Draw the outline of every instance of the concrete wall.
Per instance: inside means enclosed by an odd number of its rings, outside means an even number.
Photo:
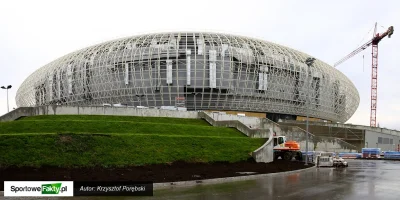
[[[341,128],[345,129],[346,128],[351,129],[366,130],[375,132],[379,133],[383,133],[392,135],[396,136],[400,136],[400,131],[398,130],[393,130],[385,128],[375,127],[366,126],[362,125],[345,124],[339,123],[333,123],[315,122],[309,122],[310,127],[311,126],[315,125],[319,126],[323,126],[337,128]],[[291,120],[284,120],[282,121],[286,123],[297,124],[303,124],[305,123],[301,121]]]
[[[31,116],[35,115],[33,107],[22,107],[11,111],[11,112],[4,114],[6,115],[0,116],[0,122],[5,121],[12,121],[17,119],[21,117],[27,116]]]
[[[366,130],[365,133],[365,147],[372,148],[381,148],[382,151],[392,151],[397,150],[398,146],[400,143],[400,136],[379,132]],[[382,143],[378,143],[378,139],[379,137],[384,138],[388,138],[389,140],[389,144]],[[390,143],[390,139],[392,139],[393,143],[391,145]]]
[[[316,136],[311,133],[310,132],[308,142],[308,151],[317,151],[340,152],[356,152],[356,147],[344,141],[337,138],[331,137],[326,137]],[[296,126],[292,126],[281,125],[273,127],[277,135],[282,135],[286,136],[287,140],[292,140],[297,141],[300,145],[301,151],[306,151],[306,144],[307,142],[306,131]]]
[[[269,134],[270,133],[268,138],[270,138],[264,143],[265,144],[253,152],[252,153],[252,157],[258,162],[262,162],[266,163],[273,162],[274,157],[273,152],[273,131],[271,127],[269,130]]]
[[[162,117],[185,118],[198,118],[198,112],[190,111],[178,111],[155,109],[141,109],[130,107],[113,107],[91,106],[80,107],[78,106],[60,106],[52,105],[50,106],[42,106],[34,108],[34,114],[37,115],[109,115],[132,116],[137,116],[158,117]]]
[[[257,128],[261,128],[262,118],[254,117],[243,116],[227,114],[214,112],[210,112],[212,113],[208,113],[217,121],[222,121],[235,120],[239,121],[253,129]]]
[[[255,112],[239,111],[222,110],[207,110],[204,112],[220,112],[230,115],[234,115],[243,114],[247,117],[253,117],[262,118],[266,118],[267,116],[265,112]]]

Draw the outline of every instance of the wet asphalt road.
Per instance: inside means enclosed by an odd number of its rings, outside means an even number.
[[[186,199],[194,200],[199,199],[213,199],[217,200],[232,199],[242,200],[247,199],[263,200],[267,199],[292,200],[301,200],[305,199],[310,200],[339,200],[344,199],[355,200],[359,200],[380,199],[378,200],[400,199],[400,161],[366,160],[348,160],[349,164],[348,168],[341,169],[327,168],[317,168],[293,174],[268,177],[256,180],[247,181],[215,185],[199,186],[187,188],[171,189],[155,191],[153,197],[74,197],[73,199],[88,199],[86,200],[108,199],[177,199],[181,200]],[[72,198],[61,198],[64,199],[70,199]]]
[[[227,199],[252,199],[259,200],[263,199],[296,200],[308,199],[339,200],[343,199],[356,200],[378,199],[383,200],[393,199],[400,200],[400,161],[368,160],[348,160],[350,166],[344,169],[324,168],[318,168],[294,174],[270,177],[252,181],[214,186],[205,186],[187,189],[178,189],[166,191],[155,192],[155,196],[149,199],[216,199],[220,200]]]

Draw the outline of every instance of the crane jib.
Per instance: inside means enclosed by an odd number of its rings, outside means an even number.
[[[369,41],[352,52],[334,64],[334,68],[335,67],[339,65],[348,59],[352,57],[360,52],[364,50],[372,44],[378,44],[384,37],[388,36],[390,38],[392,34],[393,36],[394,31],[394,27],[392,26],[390,26],[387,31],[381,34],[378,34],[373,38]]]

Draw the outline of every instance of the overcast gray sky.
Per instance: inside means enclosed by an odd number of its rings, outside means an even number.
[[[378,93],[378,104],[377,121],[381,127],[400,130],[400,77],[400,60],[398,48],[400,47],[400,32],[396,32],[400,26],[400,1],[346,0],[324,1],[317,0],[291,1],[213,0],[192,1],[188,0],[152,0],[132,1],[70,0],[66,1],[38,0],[0,0],[0,85],[14,85],[9,92],[10,110],[15,106],[15,94],[24,79],[39,68],[61,56],[76,50],[105,41],[143,33],[165,31],[209,31],[236,34],[258,38],[287,46],[309,54],[332,65],[372,37],[372,27],[378,21],[378,31],[383,32],[393,24],[395,31],[391,39],[386,38],[379,44]],[[337,68],[351,79],[359,91],[361,99],[359,107],[348,123],[369,125],[370,107],[371,47],[341,65]],[[0,90],[0,115],[6,114],[6,90]]]

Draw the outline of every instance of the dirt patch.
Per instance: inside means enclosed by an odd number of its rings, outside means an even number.
[[[61,135],[60,134],[59,139],[62,143],[70,143],[74,140],[73,139],[70,135]]]
[[[196,163],[176,162],[169,164],[162,164],[154,165],[119,168],[104,168],[100,167],[90,168],[69,168],[47,167],[36,168],[28,167],[16,167],[0,168],[0,191],[4,186],[4,181],[73,181],[122,181],[126,180],[143,181],[166,182],[193,180],[239,176],[245,175],[236,172],[257,172],[254,174],[259,174],[281,172],[302,169],[306,168],[303,162],[292,162],[280,160],[268,164],[262,163],[256,163],[252,160],[234,163],[213,163],[209,164],[203,163]],[[314,166],[310,164],[308,167]]]

